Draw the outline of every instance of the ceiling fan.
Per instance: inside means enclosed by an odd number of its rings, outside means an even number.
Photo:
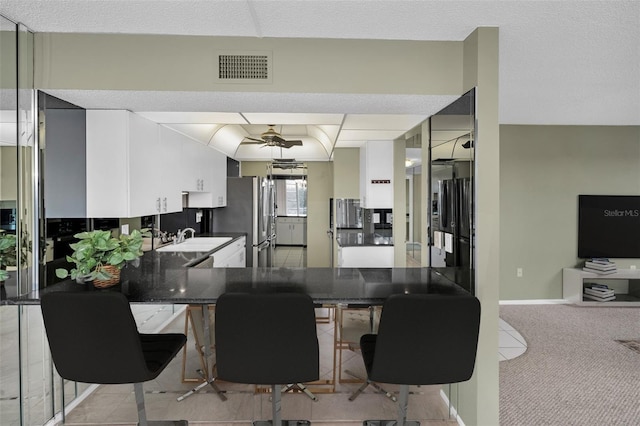
[[[240,144],[263,144],[264,146],[285,148],[287,149],[293,146],[302,146],[302,140],[285,140],[279,133],[275,131],[274,126],[276,125],[268,125],[268,130],[264,132],[260,135],[260,139],[249,137],[245,137]]]

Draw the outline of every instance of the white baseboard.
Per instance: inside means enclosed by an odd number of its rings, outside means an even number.
[[[441,397],[444,401],[446,405],[451,407],[451,413],[454,417],[458,425],[462,426],[466,426],[462,419],[458,414],[456,409],[455,406],[451,405],[449,400],[445,392],[441,389],[440,391],[440,395]]]
[[[531,299],[527,300],[500,300],[498,305],[531,305],[552,304],[570,304],[569,300],[563,299]]]

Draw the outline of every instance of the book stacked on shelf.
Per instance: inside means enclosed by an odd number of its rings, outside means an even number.
[[[611,274],[617,272],[617,267],[615,263],[608,260],[608,259],[595,258],[590,260],[585,261],[585,264],[583,268],[584,271],[600,274]]]
[[[583,298],[603,302],[615,300],[614,290],[608,288],[608,286],[603,284],[589,283],[585,285]]]

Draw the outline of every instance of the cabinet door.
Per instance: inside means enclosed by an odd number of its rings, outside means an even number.
[[[159,126],[154,122],[132,113],[128,113],[129,127],[129,212],[128,217],[134,217],[160,213],[158,200],[161,192],[161,184],[160,180],[162,164],[160,160],[160,153],[158,139]]]
[[[302,223],[299,218],[292,218],[290,223],[291,235],[291,245],[303,245],[303,228]]]
[[[182,190],[191,192],[202,191],[202,187],[203,183],[201,173],[201,154],[200,147],[198,143],[183,135],[180,134],[182,154],[182,158],[179,162],[182,169]]]
[[[207,208],[216,207],[212,192],[212,180],[213,172],[212,159],[213,149],[196,143],[195,147],[189,147],[197,154],[197,158],[191,163],[192,171],[192,175],[196,177],[197,185],[197,190],[190,192],[188,202],[190,208]]]
[[[109,110],[86,110],[86,189],[87,217],[128,217],[128,212],[129,177],[128,128],[127,111]]]
[[[226,155],[214,149],[210,149],[211,151],[210,156],[211,160],[212,182],[212,188],[211,188],[213,203],[213,207],[223,207],[227,205],[227,159]]]
[[[393,208],[393,141],[370,141],[360,148],[360,190],[363,208]]]
[[[160,126],[159,149],[160,159],[157,165],[161,169],[160,178],[160,187],[161,191],[158,195],[161,199],[161,212],[165,213],[178,212],[182,210],[182,177],[183,167],[181,166],[182,152],[182,146],[178,133],[163,126]]]
[[[289,223],[288,218],[276,218],[276,245],[291,245],[292,241],[291,224]]]

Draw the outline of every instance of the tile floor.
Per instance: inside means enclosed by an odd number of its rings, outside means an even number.
[[[499,351],[498,356],[500,361],[502,361],[515,358],[525,353],[527,349],[527,345],[526,341],[519,332],[502,319],[499,319]]]
[[[277,246],[274,250],[274,254],[273,267],[287,267],[291,268],[296,267],[306,267],[306,247],[294,246]]]

